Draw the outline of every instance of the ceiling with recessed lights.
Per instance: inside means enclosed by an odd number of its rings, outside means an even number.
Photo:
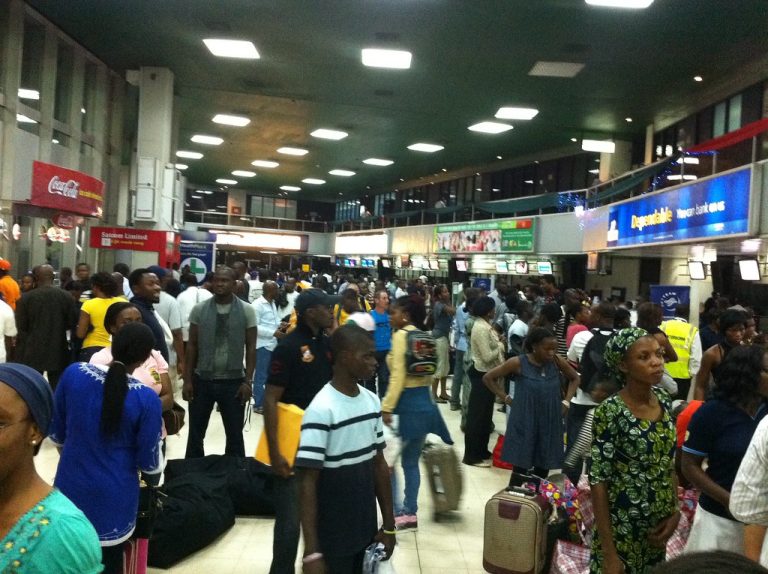
[[[592,6],[581,0],[261,0],[77,0],[27,0],[31,5],[119,73],[142,66],[166,66],[174,72],[179,119],[178,149],[205,154],[202,159],[178,158],[190,183],[213,188],[228,185],[268,194],[288,191],[291,197],[332,200],[393,188],[432,174],[492,164],[557,149],[579,151],[581,139],[630,139],[644,135],[647,124],[669,122],[695,110],[721,89],[724,98],[735,67],[768,57],[768,23],[765,0],[656,0],[644,11]],[[368,67],[362,63],[364,49],[374,49],[365,56],[380,64],[378,50],[397,50],[395,68]],[[248,57],[218,57],[212,52],[232,49],[232,42],[204,43],[204,39],[250,42]],[[533,117],[519,110],[496,115],[502,106],[539,109]],[[740,80],[757,82],[765,76]]]

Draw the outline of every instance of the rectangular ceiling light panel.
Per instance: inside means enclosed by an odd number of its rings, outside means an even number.
[[[256,167],[269,168],[275,168],[279,166],[278,162],[266,160],[254,160],[251,164]]]
[[[39,91],[31,89],[19,88],[17,93],[18,99],[40,100],[40,95]]]
[[[212,122],[220,124],[238,127],[243,127],[248,125],[251,120],[247,117],[223,114],[218,114],[212,118]]]
[[[277,152],[288,155],[301,156],[308,154],[308,150],[300,148],[288,147],[282,147],[277,149]]]
[[[224,140],[220,137],[204,135],[197,134],[191,137],[191,142],[207,145],[220,145]]]
[[[244,177],[249,178],[254,177],[257,175],[255,172],[244,170],[234,170],[231,174],[237,177]]]
[[[221,57],[244,59],[259,59],[260,55],[254,44],[249,41],[222,39],[204,39],[203,42],[212,54],[216,56]]]
[[[301,181],[305,183],[313,185],[321,185],[326,183],[325,180],[314,178],[306,178]]]
[[[594,6],[607,7],[634,9],[643,9],[647,8],[652,4],[654,0],[585,0],[586,4]]]
[[[320,128],[322,129],[317,129],[309,134],[312,136],[318,138],[333,140],[340,140],[346,138],[348,135],[348,133],[342,131],[329,129]]]
[[[584,151],[603,153],[615,153],[615,142],[608,140],[598,140],[584,139],[581,146]]]
[[[297,186],[285,185],[281,186],[280,185],[280,189],[284,191],[289,191],[296,192],[301,190],[301,188]]]
[[[202,153],[198,152],[180,150],[176,152],[176,156],[179,157],[189,159],[200,159],[204,157]]]
[[[585,65],[581,63],[558,62],[544,61],[538,61],[529,72],[529,75],[534,76],[569,78],[573,78],[583,69]]]
[[[380,49],[362,49],[362,62],[365,66],[374,67],[398,69],[409,69],[411,65],[412,54],[407,51]]]
[[[513,129],[512,125],[497,122],[484,121],[486,122],[481,122],[468,127],[468,130],[482,133],[493,134],[499,134]]]
[[[429,153],[433,153],[444,149],[444,147],[436,144],[422,143],[416,143],[409,146],[407,148],[413,151],[417,151]]]
[[[355,176],[356,172],[348,170],[338,169],[333,169],[335,170],[330,170],[328,173],[332,175],[347,177]]]
[[[216,182],[223,185],[236,185],[238,182],[235,180],[223,178],[218,178],[220,179],[216,179]]]
[[[497,119],[516,120],[530,120],[536,116],[539,112],[539,109],[516,107],[500,107],[495,116]]]
[[[363,163],[370,165],[379,166],[388,166],[394,163],[392,160],[377,158],[369,158],[364,160],[363,159]]]

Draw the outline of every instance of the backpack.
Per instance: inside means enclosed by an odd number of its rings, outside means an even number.
[[[592,328],[593,336],[587,343],[583,352],[580,364],[580,371],[581,379],[580,388],[585,392],[589,392],[592,387],[592,379],[603,369],[604,361],[604,351],[608,342],[616,332],[612,330],[609,334],[606,334],[598,328]]]
[[[407,331],[406,348],[406,372],[408,376],[433,376],[436,371],[437,365],[436,343],[434,337],[429,333],[416,329]]]

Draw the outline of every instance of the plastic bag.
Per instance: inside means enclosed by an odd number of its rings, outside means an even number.
[[[396,574],[393,566],[391,560],[384,561],[383,558],[385,557],[384,544],[375,542],[367,547],[363,563],[363,574]]]

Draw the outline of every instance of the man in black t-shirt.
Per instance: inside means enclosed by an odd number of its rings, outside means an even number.
[[[332,377],[331,355],[329,341],[324,331],[333,325],[332,306],[339,301],[339,297],[330,295],[319,289],[304,289],[296,299],[295,306],[297,317],[297,328],[281,340],[273,352],[264,397],[264,418],[272,468],[275,475],[275,496],[276,515],[273,543],[273,557],[270,574],[293,574],[300,532],[297,483],[288,461],[278,450],[278,414],[277,403],[294,404],[305,410],[317,393]]]

